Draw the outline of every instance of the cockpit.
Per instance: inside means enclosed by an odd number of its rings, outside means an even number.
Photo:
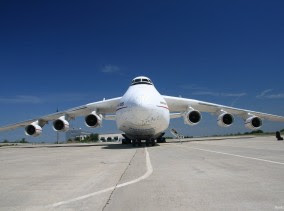
[[[148,78],[146,77],[137,77],[132,80],[132,84],[130,85],[144,84],[149,85],[153,85],[152,81]]]

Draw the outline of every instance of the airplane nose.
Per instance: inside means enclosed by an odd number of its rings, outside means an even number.
[[[151,103],[149,97],[145,95],[141,95],[143,96],[137,96],[133,99],[132,103],[133,107],[141,108],[144,109],[149,107]]]
[[[148,97],[144,95],[145,96],[137,96],[133,99],[131,99],[131,111],[130,109],[131,115],[131,119],[128,120],[132,123],[132,125],[146,126],[150,124],[154,114],[155,116],[155,112],[153,112],[153,107]]]

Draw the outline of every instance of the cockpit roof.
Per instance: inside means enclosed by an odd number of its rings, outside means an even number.
[[[144,84],[153,85],[152,81],[147,77],[143,76],[138,76],[140,77],[137,77],[132,80],[132,84],[130,85]]]

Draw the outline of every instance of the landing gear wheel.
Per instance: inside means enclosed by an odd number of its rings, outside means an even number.
[[[166,140],[163,136],[162,138],[158,138],[157,141],[157,143],[165,143],[166,141]]]
[[[152,139],[151,141],[151,145],[154,146],[156,145],[155,139]]]
[[[149,145],[149,140],[146,140],[146,143],[145,143],[148,148]]]

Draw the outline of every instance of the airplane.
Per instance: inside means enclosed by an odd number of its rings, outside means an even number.
[[[273,121],[284,122],[284,117],[270,114],[230,107],[192,99],[188,99],[180,97],[165,96],[160,94],[155,87],[152,81],[148,77],[140,76],[133,79],[130,86],[123,96],[106,100],[91,103],[60,112],[55,113],[34,119],[17,123],[0,128],[0,131],[12,130],[21,127],[25,127],[25,135],[37,137],[42,133],[42,129],[48,122],[53,121],[53,129],[58,132],[66,132],[69,128],[69,122],[79,116],[85,116],[85,123],[87,127],[94,128],[98,127],[102,125],[103,120],[116,120],[117,128],[126,134],[123,134],[125,138],[122,144],[128,144],[132,143],[133,146],[141,146],[141,140],[146,141],[146,146],[150,145],[154,146],[157,142],[164,142],[163,136],[169,127],[170,119],[175,118],[183,118],[185,124],[192,126],[196,125],[201,121],[202,117],[201,112],[208,112],[217,116],[217,124],[221,127],[230,127],[234,122],[234,116],[238,116],[242,118],[246,127],[252,130],[258,130],[263,124],[263,120],[268,120]]]

